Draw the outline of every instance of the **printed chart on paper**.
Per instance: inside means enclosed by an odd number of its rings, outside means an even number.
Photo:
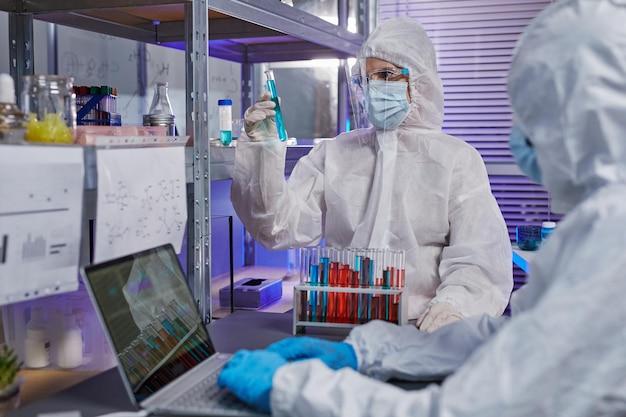
[[[83,152],[81,148],[42,146],[3,146],[0,156],[0,243],[0,305],[62,292],[78,289],[78,268],[80,248],[84,171]]]

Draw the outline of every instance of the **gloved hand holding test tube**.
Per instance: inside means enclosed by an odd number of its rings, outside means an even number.
[[[267,87],[270,93],[270,98],[275,104],[275,118],[279,139],[282,141],[287,141],[287,133],[285,129],[277,92],[273,70],[265,71]]]

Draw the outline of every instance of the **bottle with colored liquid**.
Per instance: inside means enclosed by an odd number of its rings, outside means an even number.
[[[220,143],[224,146],[229,146],[232,140],[232,100],[228,99],[219,99],[218,102],[219,124],[220,134]]]
[[[274,76],[273,70],[265,71],[267,87],[270,93],[271,99],[276,105],[274,109],[276,113],[275,116],[276,124],[279,138],[282,142],[287,140],[287,133],[285,129],[283,120],[282,113],[279,102]]]

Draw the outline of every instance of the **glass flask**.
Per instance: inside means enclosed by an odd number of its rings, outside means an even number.
[[[75,95],[73,91],[73,78],[56,75],[28,75],[23,77],[23,85],[21,106],[23,113],[27,116],[25,139],[32,142],[55,143],[73,143],[74,131],[76,127],[76,112]]]
[[[166,114],[173,115],[173,113],[170,101],[168,94],[168,82],[157,82],[154,86],[154,93],[152,101],[149,112],[150,115],[159,114]]]
[[[157,82],[154,86],[154,93],[149,113],[143,116],[143,126],[162,126],[166,127],[166,134],[170,136],[177,136],[178,134],[175,124],[175,119],[168,94],[168,82]]]

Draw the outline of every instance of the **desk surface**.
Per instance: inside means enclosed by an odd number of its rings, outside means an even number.
[[[135,410],[124,389],[117,367],[103,372],[40,401],[29,404],[11,413],[9,417],[35,417],[40,414],[49,413],[80,411],[82,417],[92,417],[113,412]],[[221,352],[234,352],[240,349],[261,349],[276,341],[292,336],[292,327],[293,313],[265,313],[249,311],[237,311],[224,318],[215,320],[207,326],[216,349]],[[344,339],[348,331],[344,329],[307,328],[308,335],[339,341]],[[398,382],[394,384],[406,389],[415,389],[423,387],[427,384],[411,382]]]
[[[61,412],[80,411],[82,417],[90,417],[112,412],[134,409],[123,387],[117,368],[113,368],[91,377],[79,383],[39,401],[28,404],[11,413],[10,417],[35,417],[39,414]],[[237,311],[221,319],[214,320],[208,327],[209,332],[217,350],[221,352],[234,352],[241,348],[252,349],[261,349],[276,341],[292,336],[292,323],[293,315],[291,311],[286,313],[264,313],[249,311]],[[333,333],[315,333],[316,329],[307,330],[308,334],[335,340],[341,340],[345,337],[346,331]]]

